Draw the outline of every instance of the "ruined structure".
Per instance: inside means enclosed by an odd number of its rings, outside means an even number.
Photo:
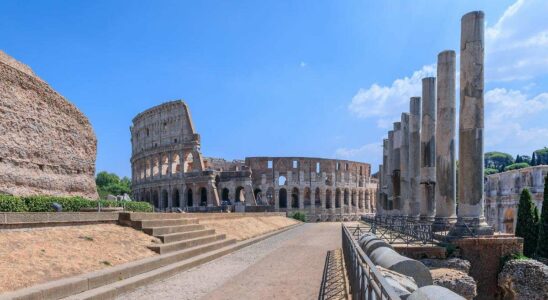
[[[249,157],[244,160],[227,161],[219,158],[203,158],[200,149],[200,137],[195,131],[188,106],[182,101],[171,101],[149,109],[136,116],[130,129],[132,142],[132,191],[135,199],[150,202],[159,210],[169,210],[181,208],[188,210],[207,210],[207,207],[219,207],[223,201],[250,206],[262,206],[264,210],[283,211],[300,211],[306,213],[309,221],[353,220],[363,213],[375,211],[376,180],[372,179],[369,164],[343,160],[297,157]]]
[[[16,195],[37,195],[80,196],[93,199],[98,199],[95,182],[96,137],[89,121],[75,106],[55,91],[45,82],[34,74],[29,67],[17,61],[0,51],[0,193]]]
[[[533,202],[537,207],[541,211],[544,194],[544,179],[548,172],[548,165],[541,165],[489,175],[486,177],[485,190],[485,214],[488,224],[494,227],[496,231],[513,234],[514,232],[517,220],[517,212],[521,192],[525,187],[531,192]]]

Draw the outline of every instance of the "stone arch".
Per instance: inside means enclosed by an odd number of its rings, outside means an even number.
[[[151,195],[150,191],[145,191],[145,195],[144,200],[149,203],[152,203]]]
[[[183,172],[190,172],[193,170],[194,158],[192,152],[188,152],[185,157],[184,160]]]
[[[295,186],[292,190],[291,197],[291,207],[294,208],[299,208],[299,189],[296,187]]]
[[[269,205],[273,206],[275,205],[274,200],[274,189],[273,187],[269,187],[267,190],[266,195],[266,200],[268,204]]]
[[[164,154],[163,154],[161,158],[160,164],[161,168],[161,175],[168,175],[169,166],[169,162],[168,155]]]
[[[162,200],[161,207],[163,209],[168,208],[169,205],[168,200],[168,191],[164,189],[161,194],[161,202]]]
[[[174,188],[172,192],[172,207],[181,207],[181,202],[179,190],[178,188]]]
[[[349,200],[350,196],[349,191],[348,189],[344,189],[344,205],[347,206],[349,205]]]
[[[507,208],[504,212],[504,217],[503,222],[504,228],[506,233],[512,233],[514,232],[514,228],[515,212],[514,208]]]
[[[261,204],[265,202],[264,201],[262,191],[260,188],[256,188],[254,191],[254,194],[257,204]]]
[[[287,208],[287,192],[285,188],[281,188],[279,191],[279,207],[282,208]]]
[[[194,206],[193,199],[193,192],[191,188],[188,188],[187,191],[187,201],[186,206],[188,207],[192,207]]]
[[[244,187],[240,186],[238,186],[235,191],[235,202],[245,202],[245,192]]]
[[[207,206],[208,200],[207,189],[205,187],[201,187],[199,191],[200,193],[200,206]]]
[[[228,201],[230,200],[229,195],[229,189],[225,187],[225,188],[222,189],[221,198],[222,201]]]
[[[309,187],[305,187],[304,194],[304,207],[306,208],[310,208],[308,207],[312,206],[311,197],[311,191]]]
[[[152,192],[152,196],[151,194],[153,205],[154,207],[158,209],[159,207],[159,197],[158,192],[159,191],[155,190],[153,191]]]
[[[314,202],[315,207],[321,207],[321,192],[319,187],[315,189]]]
[[[172,174],[176,174],[181,172],[180,163],[180,157],[178,153],[176,153],[172,155],[171,168],[171,170]]]
[[[340,208],[341,206],[341,190],[338,188],[337,187],[335,194],[335,208]]]
[[[150,178],[151,176],[151,162],[150,160],[146,160],[145,167],[145,176],[146,178]]]
[[[331,201],[332,199],[332,193],[330,189],[327,189],[326,192],[326,196],[325,194],[326,200],[326,207],[327,209],[331,209],[332,207]]]
[[[159,174],[159,160],[158,158],[154,158],[152,164],[152,176],[158,176]]]

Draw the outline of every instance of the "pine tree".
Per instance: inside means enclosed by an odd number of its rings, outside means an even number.
[[[516,156],[515,163],[519,163],[523,162],[523,161],[520,155],[519,154]]]
[[[537,244],[536,255],[543,257],[548,258],[548,174],[545,178],[544,191],[544,196],[542,206],[542,208],[539,225],[539,231]]]
[[[531,162],[531,166],[536,166],[537,164],[536,160],[536,156],[535,152],[533,152]]]
[[[523,238],[524,240],[523,254],[526,256],[531,257],[534,253],[537,247],[538,224],[535,221],[534,211],[534,207],[529,190],[526,188],[522,191],[518,208],[518,216],[515,235]]]

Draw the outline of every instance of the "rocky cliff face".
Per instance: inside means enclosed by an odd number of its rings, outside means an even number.
[[[17,61],[0,51],[0,193],[19,195],[36,195],[81,196],[94,199],[98,198],[94,178],[97,141],[90,122],[76,107],[55,91],[46,83],[35,75],[29,67]]]
[[[548,266],[538,261],[530,259],[525,260],[510,260],[505,264],[501,273],[499,274],[498,281],[499,286],[503,289],[503,295],[504,299],[544,299],[542,300],[548,299]]]

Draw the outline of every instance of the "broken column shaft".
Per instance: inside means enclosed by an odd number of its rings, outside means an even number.
[[[409,113],[402,113],[401,118],[401,135],[400,158],[400,211],[402,216],[406,216],[410,213],[409,204],[410,185],[409,178]]]
[[[410,190],[409,194],[410,202],[410,211],[408,215],[411,219],[418,219],[420,212],[420,179],[421,159],[420,150],[421,144],[420,140],[421,124],[421,97],[412,97],[410,100],[409,129],[409,169],[408,167],[409,175],[409,186]]]

